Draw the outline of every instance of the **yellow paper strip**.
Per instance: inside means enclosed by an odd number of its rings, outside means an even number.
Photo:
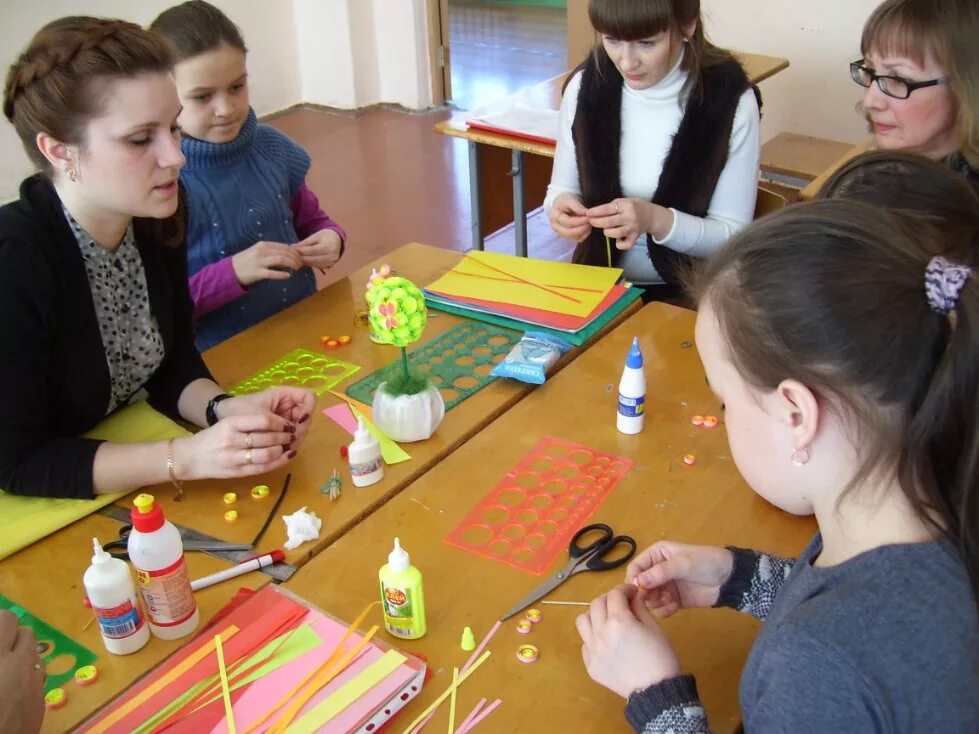
[[[372,418],[372,407],[353,398],[343,393],[333,390],[329,390],[328,392],[349,405],[358,409],[367,417]]]
[[[354,621],[350,625],[344,633],[326,662],[319,668],[313,670],[298,684],[294,690],[288,692],[259,719],[248,727],[244,734],[250,734],[267,720],[273,714],[288,702],[291,697],[300,690],[320,671],[327,667],[342,654],[343,645],[346,641],[362,623],[374,606],[381,602],[372,602],[366,606]]]
[[[220,634],[214,637],[214,643],[218,664],[218,670],[220,678],[225,710],[228,734],[236,734],[236,728],[230,693],[228,677]]]
[[[142,690],[138,694],[115,710],[88,730],[89,734],[101,734],[113,725],[144,703],[150,698],[177,679],[214,652],[216,636],[176,666],[165,675]],[[240,630],[237,626],[231,625],[219,634],[222,642],[226,642]]]
[[[373,626],[353,649],[337,662],[323,666],[318,674],[309,684],[306,691],[301,692],[292,704],[268,730],[268,734],[285,734],[286,729],[304,705],[320,690],[342,672],[370,641],[380,628]]]
[[[453,668],[452,691],[450,698],[449,721],[448,734],[454,734],[456,713],[456,694],[458,686],[459,670],[457,667]]]
[[[349,406],[354,418],[358,419],[363,418],[366,428],[379,440],[382,456],[386,464],[390,465],[410,460],[411,456],[406,452],[394,441],[381,432],[371,420],[365,416],[362,412],[352,405]]]
[[[404,730],[403,734],[411,734],[417,725],[440,705],[459,686],[484,663],[486,659],[490,657],[491,651],[487,650],[482,654],[478,660],[451,685],[424,711]]]
[[[407,660],[405,656],[390,649],[387,653],[327,698],[287,729],[287,734],[313,734],[360,698],[372,688],[390,675]]]

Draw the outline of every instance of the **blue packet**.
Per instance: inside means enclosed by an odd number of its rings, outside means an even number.
[[[546,377],[546,373],[559,357],[568,351],[572,345],[559,338],[545,333],[527,331],[512,349],[505,359],[496,365],[491,372],[492,376],[510,378],[533,384],[544,384]]]

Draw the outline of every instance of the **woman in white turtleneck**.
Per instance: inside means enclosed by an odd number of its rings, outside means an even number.
[[[721,81],[730,103],[711,106],[711,74],[744,75],[730,56],[707,42],[701,29],[698,0],[673,0],[673,18],[688,18],[672,28],[668,19],[654,16],[661,4],[638,0],[590,0],[589,10],[593,26],[603,36],[593,55],[572,77],[563,96],[555,162],[545,204],[552,228],[561,236],[581,243],[575,261],[607,264],[606,235],[618,251],[613,258],[631,282],[653,286],[674,281],[654,266],[652,250],[658,245],[693,258],[706,258],[752,218],[755,203],[760,147],[758,103],[746,79],[734,88],[727,78]],[[596,91],[616,83],[622,91],[611,89],[605,103],[621,98],[620,118],[601,104],[592,111],[594,120],[576,120],[581,104],[596,103]],[[575,142],[608,149],[588,152],[592,172],[582,178],[582,155]],[[710,171],[696,170],[699,159],[712,149],[718,161]],[[618,181],[588,186],[618,166]],[[669,203],[701,200],[699,214]],[[713,128],[692,117],[696,115],[729,115],[729,120],[708,120]],[[583,77],[594,74],[586,91],[588,101],[579,100]],[[670,180],[664,180],[664,165],[672,154]],[[686,180],[685,172],[704,180],[704,187]],[[678,133],[685,116],[690,117],[686,134]],[[688,103],[692,96],[701,95],[696,111]],[[609,80],[610,61],[620,76]],[[645,233],[651,237],[650,248],[638,239]],[[670,192],[693,186],[699,192]],[[617,162],[614,156],[615,136],[619,136]],[[584,250],[591,236],[591,258]],[[724,140],[711,140],[709,136],[725,135]]]

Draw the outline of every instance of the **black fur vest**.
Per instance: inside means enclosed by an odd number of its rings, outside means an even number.
[[[652,202],[700,217],[706,216],[719,177],[727,161],[731,133],[738,102],[750,83],[741,66],[733,59],[702,70],[702,95],[691,94],[662,171]],[[579,68],[583,70],[575,117],[572,125],[583,204],[588,208],[623,197],[620,181],[621,114],[623,79],[604,49],[601,45]],[[690,258],[656,243],[647,234],[646,239],[649,256],[656,270],[668,284],[676,284],[678,271]],[[607,265],[605,238],[601,230],[593,230],[589,238],[578,246],[573,257],[575,262],[594,265]],[[612,246],[613,267],[618,263],[623,252]]]

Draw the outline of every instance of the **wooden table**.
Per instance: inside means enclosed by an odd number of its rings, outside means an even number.
[[[157,665],[189,639],[166,641],[154,637],[138,652],[125,656],[112,655],[105,650],[97,625],[83,603],[85,595],[82,579],[91,557],[92,537],[98,537],[102,542],[117,539],[119,523],[100,515],[91,515],[24,549],[0,563],[0,589],[5,596],[97,655],[98,682],[84,688],[71,681],[64,686],[69,700],[63,708],[47,712],[42,732],[63,732],[75,727]],[[270,581],[268,576],[252,573],[199,591],[195,594],[200,610],[201,626],[226,604],[240,587],[258,590]],[[202,553],[187,553],[187,560],[191,578],[199,578],[226,568],[227,563]]]
[[[250,543],[262,525],[282,487],[287,473],[292,475],[287,496],[257,550],[264,551],[282,547],[287,537],[281,516],[305,506],[324,520],[319,539],[288,552],[288,563],[303,564],[440,461],[530,392],[532,387],[515,381],[496,380],[447,412],[443,423],[431,440],[403,445],[412,460],[385,467],[384,480],[368,488],[354,488],[339,447],[353,440],[346,432],[322,414],[322,409],[341,402],[327,392],[319,397],[310,432],[292,463],[274,474],[243,480],[209,480],[186,484],[184,502],[173,502],[175,488],[164,483],[148,490],[163,502],[165,514],[170,521],[231,543]],[[206,352],[205,360],[219,383],[230,388],[297,347],[324,353],[361,366],[361,370],[336,388],[337,392],[398,358],[397,349],[371,343],[366,330],[353,325],[354,308],[363,308],[363,294],[370,266],[339,282]],[[371,265],[377,267],[385,262],[423,287],[458,262],[460,253],[411,242]],[[422,341],[434,339],[465,319],[433,310]],[[340,498],[333,502],[319,491],[336,467],[344,483]],[[353,335],[351,345],[326,353],[318,340],[323,335]],[[239,519],[232,525],[224,521],[223,493],[237,492]],[[249,489],[260,482],[272,488],[274,496],[259,502],[249,499]],[[582,352],[576,348],[564,356],[561,366]],[[634,303],[609,329],[639,307]],[[116,503],[131,508],[133,494]]]
[[[636,464],[593,517],[635,537],[641,549],[664,537],[691,543],[750,546],[782,554],[796,554],[804,548],[816,528],[812,519],[789,516],[763,500],[746,487],[731,459],[723,427],[712,430],[690,426],[692,413],[723,415],[715,397],[709,392],[693,341],[694,313],[662,304],[651,303],[484,430],[298,572],[285,586],[341,618],[351,619],[378,594],[377,575],[396,534],[424,575],[429,632],[423,640],[397,643],[407,651],[425,654],[436,674],[417,701],[408,706],[399,730],[432,702],[449,684],[454,666],[462,666],[468,657],[459,647],[463,627],[471,625],[479,641],[495,620],[543,579],[444,544],[443,539],[516,462],[544,436],[557,437],[633,459]],[[494,655],[459,691],[459,722],[481,697],[503,699],[503,704],[491,717],[487,731],[630,732],[622,714],[623,701],[591,681],[584,672],[574,620],[582,607],[537,605],[545,616],[528,637],[515,632],[516,617],[506,621],[489,646]],[[730,610],[697,610],[680,613],[663,624],[687,671],[695,674],[715,731],[732,731],[740,718],[736,693],[741,670],[759,625],[754,619]],[[631,339],[638,334],[643,342],[648,389],[645,431],[636,437],[620,434],[615,430],[616,386]],[[624,578],[620,571],[578,575],[549,598],[587,602]],[[515,650],[521,642],[538,645],[541,657],[533,666],[516,661]],[[442,706],[431,726],[445,731],[447,706]],[[696,454],[695,466],[684,465],[682,455]],[[567,561],[562,554],[550,573]],[[380,623],[379,611],[369,622]]]
[[[485,236],[514,221],[517,254],[527,256],[526,213],[541,205],[550,178],[555,145],[531,141],[513,136],[469,128],[465,121],[472,118],[474,111],[463,111],[434,126],[437,132],[466,140],[468,144],[471,206],[472,210],[472,245],[474,249],[482,249]],[[559,110],[561,101],[561,91],[569,71],[520,91],[486,109],[486,113],[508,109],[517,100],[533,109]],[[787,59],[756,54],[734,52],[752,83],[756,84],[789,67]],[[512,184],[506,184],[506,176],[512,177]]]

